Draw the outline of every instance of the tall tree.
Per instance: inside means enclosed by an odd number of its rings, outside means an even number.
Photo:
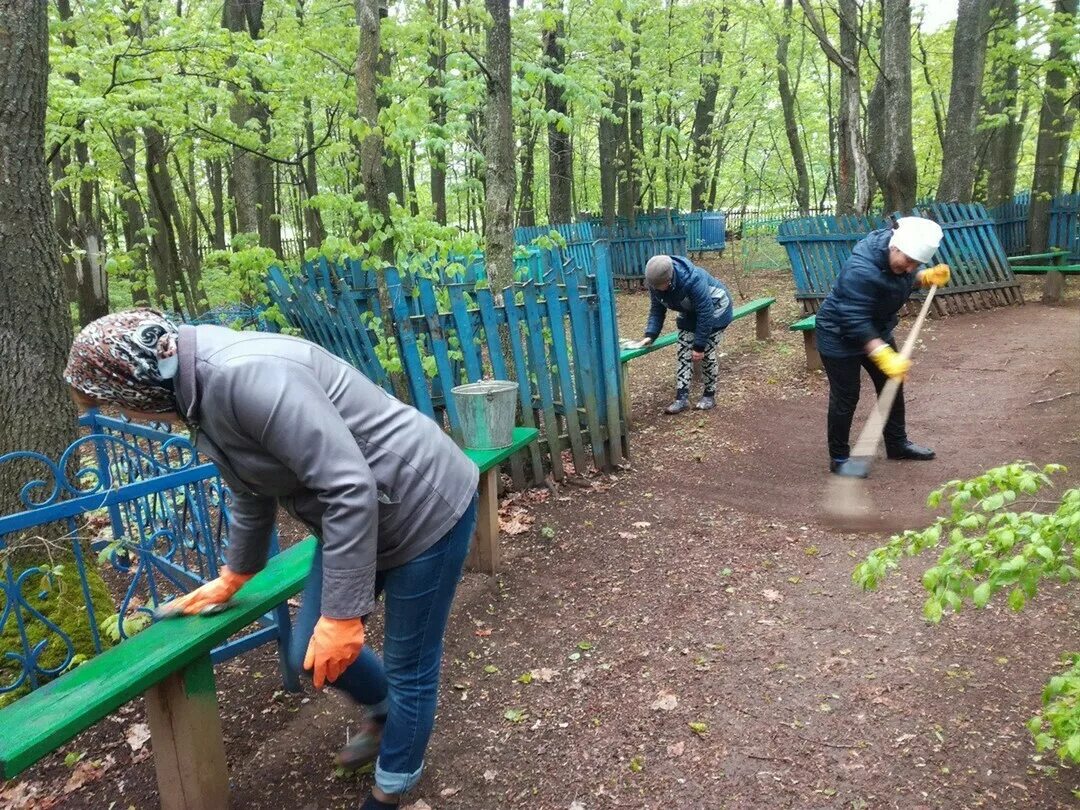
[[[835,48],[809,0],[800,0],[805,16],[818,39],[826,56],[840,71],[840,102],[836,124],[838,146],[837,214],[866,214],[870,201],[870,169],[860,121],[862,104],[860,71],[859,12],[857,0],[839,0],[840,49]]]
[[[430,169],[430,192],[436,222],[445,225],[447,221],[446,192],[446,143],[447,103],[445,97],[447,50],[444,29],[447,23],[448,9],[448,0],[427,0],[428,13],[434,21],[428,44],[428,66],[429,70],[427,83],[431,118],[431,136],[428,150]]]
[[[360,143],[360,169],[365,198],[371,210],[381,221],[377,227],[389,229],[391,224],[391,213],[384,164],[384,142],[378,119],[380,109],[378,95],[380,51],[381,45],[380,0],[356,0],[355,6],[356,20],[359,31],[359,48],[355,68],[358,116],[366,131]],[[380,254],[385,261],[392,262],[395,256],[393,239],[387,239],[382,242]]]
[[[1016,45],[1018,34],[1018,0],[992,0],[990,16],[991,31],[989,50],[992,58],[985,77],[990,84],[985,92],[987,116],[994,126],[990,133],[985,163],[988,167],[986,185],[987,206],[995,206],[1012,199],[1016,186],[1019,150],[1023,134],[1023,114],[1019,103],[1019,60]]]
[[[44,148],[45,116],[49,53],[47,4],[22,0],[0,0],[0,279],[0,368],[5,369],[0,378],[0,455],[14,450],[34,450],[57,459],[76,436],[75,410],[61,378],[72,336],[70,312],[64,294],[60,247],[52,215]],[[39,478],[43,471],[11,464],[0,467],[0,513],[18,512],[17,494],[32,475]]]
[[[912,134],[911,33],[911,17],[910,0],[883,0],[883,15],[880,38],[880,70],[868,103],[868,149],[872,168],[883,194],[887,211],[908,211],[915,205],[917,190],[917,173]]]
[[[983,77],[988,36],[989,0],[959,0],[957,21],[954,33],[952,75],[948,113],[943,151],[942,171],[937,194],[938,200],[971,203],[976,168],[976,148]]]
[[[514,231],[513,210],[516,182],[514,155],[514,132],[512,112],[511,61],[511,33],[509,0],[484,0],[488,15],[486,55],[483,62],[487,87],[487,99],[485,113],[484,155],[486,166],[484,233],[487,271],[494,286],[499,287],[509,282],[513,276]]]
[[[544,65],[549,74],[545,81],[545,99],[548,112],[547,136],[549,153],[548,160],[549,194],[548,210],[550,223],[569,223],[572,218],[572,190],[573,167],[569,120],[563,84],[565,80],[564,18],[561,0],[545,0],[543,38]]]
[[[709,171],[714,144],[713,123],[724,55],[722,43],[729,26],[729,8],[725,5],[720,10],[718,26],[714,20],[714,10],[710,6],[705,13],[706,40],[703,44],[700,66],[702,72],[701,95],[695,103],[691,135],[692,173],[690,206],[692,211],[702,210],[708,185]]]
[[[781,27],[776,37],[776,53],[778,88],[784,117],[785,132],[791,153],[796,179],[795,195],[797,205],[801,213],[808,214],[810,193],[808,172],[803,147],[799,135],[799,124],[795,108],[795,97],[790,81],[788,61],[788,53],[792,27],[793,0],[784,0]]]
[[[1068,109],[1070,97],[1069,76],[1076,69],[1072,51],[1077,35],[1077,0],[1055,0],[1053,17],[1049,23],[1047,38],[1049,44],[1038,131],[1028,224],[1029,249],[1031,253],[1045,252],[1048,246],[1050,209],[1053,197],[1061,191],[1063,177],[1063,164],[1073,122]],[[1052,273],[1047,276],[1042,300],[1049,303],[1060,301],[1065,279],[1060,273]]]

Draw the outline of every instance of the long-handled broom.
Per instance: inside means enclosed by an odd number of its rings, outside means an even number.
[[[841,529],[852,530],[876,528],[880,523],[880,515],[875,512],[864,482],[876,455],[883,428],[901,384],[898,380],[888,379],[868,420],[858,437],[849,460],[842,465],[839,474],[832,476],[826,490],[824,510],[830,523]],[[930,287],[918,316],[900,352],[901,358],[910,359],[920,331],[928,314],[937,286]]]

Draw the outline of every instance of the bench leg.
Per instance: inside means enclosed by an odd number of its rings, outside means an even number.
[[[482,473],[480,478],[477,531],[466,564],[468,569],[490,575],[497,573],[500,566],[498,505],[498,466]]]
[[[1065,277],[1063,273],[1054,271],[1050,271],[1045,274],[1042,298],[1042,303],[1050,304],[1053,303],[1058,303],[1062,300],[1065,284]]]
[[[632,431],[631,418],[631,408],[629,388],[629,363],[621,363],[621,389],[621,403],[626,432]]]
[[[771,327],[769,311],[771,307],[767,307],[756,312],[756,338],[760,341],[768,341],[771,337]]]
[[[816,346],[815,330],[808,330],[803,332],[804,345],[806,356],[806,366],[809,371],[814,371],[823,369],[821,358]]]
[[[215,687],[213,668],[210,658],[207,654],[145,692],[147,714],[158,784],[160,806],[164,810],[227,810],[229,803],[229,783]]]

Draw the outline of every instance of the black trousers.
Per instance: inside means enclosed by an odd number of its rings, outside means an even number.
[[[879,395],[888,378],[866,355],[851,357],[834,357],[822,355],[821,359],[830,384],[827,426],[829,451],[832,459],[846,459],[850,453],[849,435],[853,418],[860,396],[861,378],[860,369],[865,369],[873,382],[876,391]],[[883,431],[884,438],[887,449],[900,448],[907,442],[902,385],[898,391]],[[895,342],[889,344],[895,349]]]

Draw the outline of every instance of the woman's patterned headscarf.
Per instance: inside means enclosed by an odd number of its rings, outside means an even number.
[[[140,411],[159,413],[176,409],[170,380],[178,372],[177,327],[158,311],[146,308],[139,308],[107,315],[84,327],[73,342],[63,378],[79,392],[97,401]]]

